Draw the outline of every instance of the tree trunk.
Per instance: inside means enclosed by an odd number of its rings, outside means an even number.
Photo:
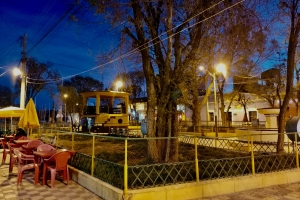
[[[298,13],[297,11],[298,7],[296,3],[292,6],[291,15],[291,23],[289,40],[287,58],[286,88],[285,95],[282,105],[280,105],[280,111],[278,119],[278,132],[277,149],[277,153],[281,153],[284,152],[283,143],[284,145],[284,135],[285,115],[286,111],[293,92],[294,71],[295,67],[295,57],[296,49],[298,44],[298,40],[300,28],[300,19],[298,16],[297,18]]]
[[[247,112],[246,105],[243,105],[244,113],[243,123],[244,122],[248,122]]]
[[[226,119],[225,114],[224,110],[225,112],[225,103],[223,90],[221,91],[219,91],[220,100],[220,104],[221,104],[218,109],[220,109],[221,117],[222,125],[225,125]]]
[[[148,101],[147,104],[147,134],[149,138],[153,138],[157,137],[155,133],[156,133],[155,113],[156,99],[155,91],[153,83],[154,81],[152,82],[151,80],[151,82],[147,84]],[[149,139],[148,142],[148,153],[149,157],[154,161],[152,162],[157,162],[159,158],[157,146],[156,148],[157,139]]]

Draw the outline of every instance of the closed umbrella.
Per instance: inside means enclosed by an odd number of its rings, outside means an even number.
[[[28,130],[34,128],[38,128],[40,125],[38,117],[36,110],[35,105],[32,99],[31,98],[26,106],[25,111],[18,124],[19,127],[23,128],[27,128]]]

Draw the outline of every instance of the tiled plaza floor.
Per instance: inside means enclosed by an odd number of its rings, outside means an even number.
[[[49,186],[51,181],[47,180],[49,185],[42,186],[40,183],[35,187],[33,177],[34,171],[25,172],[23,178],[21,185],[17,186],[16,184],[17,176],[17,166],[15,166],[12,173],[8,173],[8,164],[9,158],[7,158],[6,164],[0,166],[0,200],[102,200],[102,199],[83,187],[71,180],[68,185],[56,179],[55,186],[53,189]],[[0,153],[1,159],[2,161],[2,153]]]
[[[299,182],[297,183],[296,183],[280,185],[264,188],[239,192],[225,195],[221,195],[212,197],[208,197],[199,199],[200,200],[300,200],[300,182]]]

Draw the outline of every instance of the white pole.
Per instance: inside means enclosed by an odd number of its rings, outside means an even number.
[[[23,53],[22,51],[23,55],[21,65],[21,69],[22,75],[21,84],[20,101],[20,108],[25,108],[25,101],[26,97],[25,99],[26,92],[25,94],[26,80],[26,34],[24,34],[23,43]]]

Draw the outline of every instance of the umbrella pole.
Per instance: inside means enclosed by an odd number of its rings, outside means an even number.
[[[5,125],[4,129],[6,132],[6,117],[5,120]]]

